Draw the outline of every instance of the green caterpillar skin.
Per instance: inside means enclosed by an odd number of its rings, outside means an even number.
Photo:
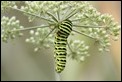
[[[58,26],[58,30],[55,36],[55,43],[54,41],[55,45],[55,52],[54,50],[55,55],[54,55],[56,67],[55,69],[57,73],[61,73],[64,69],[66,64],[66,55],[67,55],[66,51],[67,39],[70,34],[72,30],[72,22],[70,20],[66,20],[64,21]]]

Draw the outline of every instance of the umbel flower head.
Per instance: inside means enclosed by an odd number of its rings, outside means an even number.
[[[16,20],[16,17],[12,17],[10,18],[3,16],[1,20],[2,31],[2,35],[1,36],[3,41],[6,42],[11,36],[11,38],[15,38],[15,36],[22,35],[21,32],[21,31],[26,30],[30,30],[30,37],[25,40],[25,41],[33,44],[36,46],[34,50],[37,51],[39,50],[41,46],[50,47],[51,45],[54,41],[54,35],[56,32],[61,22],[67,19],[69,19],[72,23],[73,24],[72,29],[73,27],[72,33],[75,32],[95,40],[100,46],[98,49],[100,51],[109,51],[109,46],[111,45],[109,41],[111,34],[114,38],[111,39],[117,40],[118,34],[119,36],[120,26],[114,20],[114,19],[111,15],[107,14],[102,14],[95,8],[87,2],[85,1],[26,1],[22,2],[10,1],[12,2],[6,1],[2,1],[1,5],[2,11],[8,11],[12,9],[16,10],[23,13],[23,14],[27,16],[29,21],[31,22],[38,18],[39,19],[43,20],[45,22],[44,25],[37,26],[28,28],[30,27],[25,28],[19,24],[19,20]],[[68,53],[71,58],[83,61],[85,56],[89,56],[88,52],[89,46],[84,43],[86,42],[79,40],[69,40],[69,46],[72,48],[68,50]],[[20,7],[17,6],[19,5],[16,5],[20,3],[24,3],[25,4]],[[72,36],[74,35],[69,35]],[[76,54],[78,55],[73,55]]]
[[[1,28],[2,26],[1,32],[2,30],[1,34],[2,32],[1,37],[3,42],[8,42],[6,41],[10,38],[13,39],[17,36],[21,36],[24,34],[20,32],[19,33],[18,29],[22,29],[25,28],[18,23],[20,23],[19,20],[16,20],[15,16],[14,16],[10,18],[3,16],[1,20]]]

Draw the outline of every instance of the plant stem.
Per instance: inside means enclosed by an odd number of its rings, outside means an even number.
[[[56,81],[61,81],[61,78],[60,73],[55,72],[55,77]]]
[[[70,14],[69,13],[65,19],[68,19],[74,15],[79,11],[75,9],[76,10],[73,10]],[[73,14],[73,12],[74,12],[74,13]]]
[[[67,15],[68,11],[69,12],[71,8],[70,6],[69,9],[68,7],[65,13],[62,18],[63,21],[65,17],[66,18],[71,12]]]
[[[96,26],[84,25],[72,25],[75,27],[82,27],[93,28],[103,28],[107,26]]]
[[[60,11],[60,6],[59,4],[57,14],[59,22],[60,20],[60,13],[59,15]]]
[[[73,31],[79,34],[80,34],[84,35],[88,37],[96,40],[97,39],[84,33],[79,32],[75,30],[71,30]]]
[[[54,22],[50,20],[40,16],[27,12],[20,9],[15,8],[11,7],[9,8],[11,8],[19,11],[33,16],[40,18],[47,21]]]
[[[76,20],[72,20],[72,22],[78,21],[82,19],[74,19]]]
[[[42,27],[41,28],[49,27],[49,25],[46,26],[40,26],[28,27],[20,29],[15,30],[18,31],[22,31],[34,29]]]
[[[41,42],[43,42],[52,32],[56,29],[54,28],[46,35],[46,38],[45,36]]]
[[[71,52],[73,53],[73,51],[70,46],[68,42],[67,40],[67,42],[68,46]]]
[[[58,22],[58,21],[55,16],[51,13],[49,12],[45,12],[50,16],[51,16],[54,21],[57,22]]]

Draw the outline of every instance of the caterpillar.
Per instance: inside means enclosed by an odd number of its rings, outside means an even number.
[[[67,56],[66,49],[67,39],[70,34],[72,30],[72,22],[69,20],[67,19],[65,20],[58,25],[58,29],[55,36],[55,42],[54,40],[55,49],[54,53],[55,55],[54,54],[56,68],[55,69],[57,73],[61,73],[64,69],[66,64],[66,54]]]

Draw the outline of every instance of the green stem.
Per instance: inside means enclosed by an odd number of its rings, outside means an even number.
[[[22,31],[34,29],[42,27],[41,28],[49,27],[49,25],[46,26],[40,26],[28,27],[20,29],[15,30],[18,31]]]
[[[47,21],[54,22],[50,20],[40,16],[27,12],[20,9],[15,8],[11,7],[9,8],[11,8],[19,11],[30,15],[34,16],[38,18],[40,18]]]
[[[46,38],[45,36],[41,42],[43,42],[52,32],[56,29],[54,28],[47,34],[49,35],[46,35]]]
[[[74,22],[81,20],[82,19],[76,19],[74,20],[71,21]]]
[[[63,21],[65,17],[66,18],[71,12],[70,9],[72,8],[70,7],[68,8],[67,9],[65,13],[62,18]],[[70,12],[67,16],[67,14],[70,10]]]
[[[84,33],[79,32],[75,30],[71,30],[73,31],[79,34],[80,34],[84,35],[88,37],[96,40],[97,39]]]
[[[103,28],[107,26],[96,26],[84,25],[72,25],[75,27],[82,27],[93,28]]]
[[[54,21],[57,22],[58,22],[58,21],[55,16],[51,13],[49,12],[45,12],[50,16],[51,16]]]
[[[57,14],[59,22],[60,20],[60,14],[59,16],[60,10],[60,6],[59,4]]]
[[[64,19],[68,19],[74,15],[79,11],[75,9],[76,10],[74,10]]]
[[[73,53],[73,51],[70,46],[68,42],[67,43],[69,48],[72,53]]]
[[[56,81],[61,81],[61,77],[60,73],[55,72],[55,77]]]

